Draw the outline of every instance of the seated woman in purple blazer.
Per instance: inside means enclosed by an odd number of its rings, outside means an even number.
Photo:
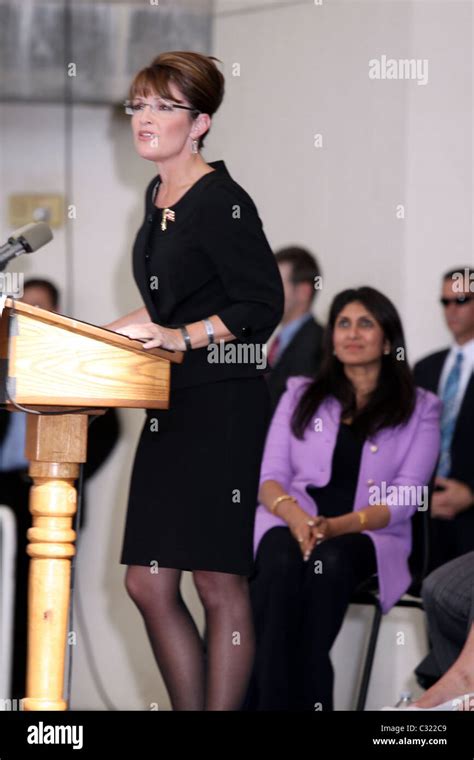
[[[355,588],[363,581],[377,573],[382,611],[386,614],[411,584],[408,562],[411,546],[411,518],[416,509],[427,509],[427,491],[439,453],[440,402],[436,396],[415,386],[407,362],[402,324],[393,304],[381,293],[369,287],[342,291],[333,301],[325,337],[324,355],[318,378],[291,377],[269,427],[261,469],[254,543],[256,562],[250,585],[257,640],[255,667],[245,709],[270,710],[332,710],[333,670],[329,655]]]

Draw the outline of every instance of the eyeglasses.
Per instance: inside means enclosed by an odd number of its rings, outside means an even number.
[[[446,307],[450,304],[463,305],[474,299],[474,295],[460,295],[454,298],[444,298],[444,297],[440,299],[440,303],[445,307]]]
[[[126,114],[131,116],[143,112],[146,107],[149,106],[153,113],[166,116],[175,113],[177,109],[188,110],[198,115],[200,111],[191,106],[179,104],[169,100],[164,99],[160,97],[155,97],[149,102],[137,99],[131,100],[125,100],[124,105]]]

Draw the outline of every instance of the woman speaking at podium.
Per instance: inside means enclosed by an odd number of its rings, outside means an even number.
[[[143,616],[150,642],[175,710],[239,710],[244,697],[254,658],[254,635],[247,579],[253,569],[252,541],[261,460],[269,413],[263,346],[283,316],[283,289],[277,266],[252,199],[230,176],[223,161],[207,164],[199,151],[224,94],[224,78],[211,57],[191,52],[165,52],[135,76],[125,107],[131,118],[134,143],[139,156],[156,164],[158,173],[146,190],[144,219],[133,248],[133,273],[145,306],[107,326],[134,339],[146,340],[145,348],[159,347],[186,352],[183,364],[171,364],[171,393],[169,410],[148,410],[133,466],[121,563],[127,564],[126,588]],[[181,571],[190,570],[206,614],[207,658],[196,625],[180,594]]]

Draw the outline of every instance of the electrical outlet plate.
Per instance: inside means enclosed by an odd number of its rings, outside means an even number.
[[[50,227],[57,228],[63,225],[64,215],[64,199],[62,195],[58,194],[13,194],[9,196],[9,224],[14,230],[29,223],[37,221],[45,221]]]

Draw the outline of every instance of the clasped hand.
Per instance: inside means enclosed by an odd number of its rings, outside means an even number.
[[[183,336],[180,330],[175,328],[166,328],[152,322],[145,322],[126,325],[114,331],[133,339],[148,341],[143,344],[144,349],[158,347],[170,350],[177,350],[182,351],[186,349]]]
[[[313,517],[298,506],[287,521],[290,530],[293,536],[297,541],[300,547],[304,560],[307,561],[316,544],[331,537],[331,518],[320,516]]]
[[[448,520],[454,519],[457,515],[473,506],[473,495],[471,490],[468,485],[455,479],[438,477],[435,480],[435,485],[442,489],[433,493],[431,507],[431,516],[441,519]]]

